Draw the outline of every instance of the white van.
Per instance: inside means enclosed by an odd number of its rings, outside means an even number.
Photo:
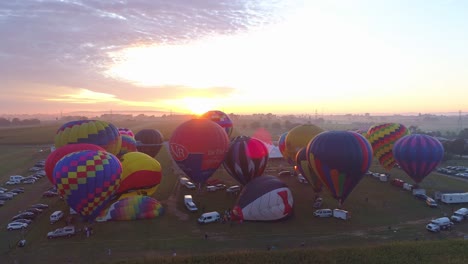
[[[63,218],[64,214],[62,211],[57,211],[53,212],[50,216],[50,223],[52,224],[59,221],[59,220]]]
[[[198,209],[194,202],[193,201],[192,195],[184,195],[184,203],[186,207],[189,211],[194,212],[198,210]]]
[[[13,175],[11,176],[10,177],[10,181],[18,183],[22,183],[20,182],[25,179],[25,177],[20,175]]]
[[[330,209],[318,209],[320,210],[316,210],[313,214],[315,215],[313,216],[320,217],[331,217],[333,215],[333,211]]]
[[[453,221],[458,222],[464,221],[462,220],[467,219],[468,219],[468,209],[466,208],[461,208],[454,212],[450,219]]]
[[[198,221],[199,224],[204,224],[214,222],[216,222],[220,220],[220,215],[218,212],[214,211],[212,212],[203,213],[199,218]]]
[[[337,218],[341,219],[346,220],[351,218],[351,216],[349,212],[349,211],[338,209],[334,209],[333,211],[333,215],[336,219]]]
[[[441,218],[434,219],[429,223],[433,224],[438,225],[442,231],[443,230],[450,229],[453,225],[453,224],[448,217],[439,217]]]

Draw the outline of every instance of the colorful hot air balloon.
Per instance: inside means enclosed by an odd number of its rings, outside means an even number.
[[[403,137],[396,142],[393,147],[393,154],[400,167],[413,179],[416,184],[418,184],[431,172],[436,168],[441,161],[444,155],[444,149],[440,141],[433,137],[421,134],[415,134],[409,135]]]
[[[256,221],[273,221],[283,219],[289,216],[293,213],[293,197],[290,190],[286,184],[276,177],[267,175],[255,178],[246,185],[244,187],[233,210],[234,219]]]
[[[286,133],[281,134],[278,141],[278,146],[279,150],[283,157],[288,163],[288,164],[293,165],[295,164],[294,160],[292,158],[288,157],[288,155],[286,151],[286,137],[288,133],[289,132],[284,132]]]
[[[118,128],[119,133],[122,135],[127,135],[131,137],[134,137],[135,136],[132,130],[128,128]]]
[[[63,157],[56,165],[54,169],[54,177],[58,191],[65,199],[69,206],[89,221],[93,221],[94,219],[107,204],[119,186],[122,167],[118,158],[110,153],[104,151],[88,150],[73,152]]]
[[[131,152],[136,152],[137,150],[137,143],[135,139],[132,136],[123,134],[121,136],[122,141],[120,150],[118,156],[119,157],[120,157],[125,154]]]
[[[290,130],[287,135],[285,141],[286,148],[285,149],[288,157],[291,158],[295,166],[295,160],[297,153],[301,148],[306,147],[308,144],[315,136],[324,131],[324,130],[317,126],[312,124],[302,124],[304,125],[299,125]]]
[[[213,121],[222,127],[226,132],[229,137],[232,133],[233,128],[233,124],[231,120],[228,115],[221,111],[217,110],[212,110],[203,114],[201,117],[209,119]]]
[[[360,181],[371,165],[373,153],[370,143],[361,135],[357,133],[349,131],[328,131],[319,134],[310,142],[307,148],[307,158],[310,165],[322,182],[332,194],[334,198],[339,200],[339,208],[351,192]]]
[[[78,151],[87,150],[96,150],[105,151],[103,148],[97,145],[84,143],[77,144],[70,144],[57,148],[52,152],[48,156],[45,162],[44,170],[49,181],[55,186],[55,180],[53,176],[54,169],[58,161],[68,154]]]
[[[125,154],[120,158],[122,166],[121,180],[119,187],[116,192],[116,196],[124,193],[134,191],[144,192],[148,195],[153,195],[160,183],[162,178],[162,169],[160,164],[158,161],[146,154],[141,152],[130,152]]]
[[[173,133],[169,143],[170,154],[177,164],[193,182],[201,184],[205,182],[217,169],[222,163],[229,148],[229,139],[223,128],[215,123],[207,119],[193,119],[183,123],[177,127]]]
[[[224,161],[223,165],[227,172],[242,185],[244,185],[254,178],[262,175],[266,167],[268,161],[269,155],[268,149],[263,142],[255,138],[246,136],[238,136],[232,140]]]
[[[366,136],[371,144],[373,149],[374,155],[378,160],[380,164],[384,169],[388,171],[393,168],[396,162],[392,151],[395,142],[401,138],[405,136],[410,134],[410,132],[404,125],[397,123],[383,123],[385,124],[380,124],[370,127],[368,131]]]
[[[141,130],[135,134],[135,139],[137,142],[137,148],[139,152],[142,152],[147,154],[152,157],[156,157],[162,147],[163,140],[163,136],[160,131],[153,129],[145,129]]]
[[[116,221],[123,221],[145,219],[151,219],[163,215],[164,209],[161,203],[155,199],[147,196],[138,195],[136,196],[126,197],[118,199],[117,201],[111,204],[108,208],[104,209],[96,219],[96,221],[100,222],[113,220]]]
[[[69,122],[61,126],[57,131],[55,137],[55,147],[58,148],[68,144],[85,143],[94,144],[100,146],[109,152],[115,155],[119,153],[121,145],[121,138],[117,128],[112,124],[104,121],[94,120],[78,120]]]
[[[318,195],[318,193],[322,191],[322,187],[323,185],[321,181],[318,177],[315,172],[311,167],[307,158],[307,154],[306,147],[302,147],[298,152],[296,156],[296,160],[297,168],[299,171],[307,180],[312,186],[315,193]]]

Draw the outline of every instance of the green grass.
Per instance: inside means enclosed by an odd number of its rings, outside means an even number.
[[[68,210],[63,200],[40,198],[41,192],[51,186],[45,178],[33,185],[26,186],[26,192],[0,208],[0,257],[12,263],[16,259],[28,263],[47,263],[52,260],[58,263],[66,263],[69,259],[74,263],[99,263],[117,261],[124,263],[153,263],[150,258],[170,256],[176,250],[178,263],[212,263],[249,263],[248,258],[252,257],[258,263],[269,263],[272,256],[280,262],[289,258],[295,263],[310,263],[309,260],[315,260],[319,263],[355,262],[360,258],[371,263],[385,263],[382,256],[386,256],[390,259],[404,260],[404,247],[420,247],[413,250],[423,253],[423,247],[431,247],[440,239],[453,246],[463,242],[451,241],[468,233],[468,223],[457,225],[453,231],[430,234],[424,228],[425,223],[432,218],[451,213],[452,207],[443,205],[436,209],[429,208],[421,201],[414,199],[410,193],[366,175],[344,203],[344,208],[352,212],[352,219],[348,221],[313,218],[313,205],[314,194],[311,187],[300,183],[294,178],[282,178],[294,193],[294,215],[285,221],[269,222],[253,222],[199,225],[195,222],[199,213],[189,213],[183,205],[183,194],[191,193],[199,208],[205,207],[205,211],[217,210],[222,212],[235,205],[237,198],[220,191],[211,193],[188,190],[178,185],[178,175],[174,172],[167,148],[163,148],[156,158],[162,164],[163,178],[155,196],[165,206],[165,215],[149,220],[94,223],[95,234],[87,239],[83,234],[67,239],[48,240],[45,236],[48,231],[56,228],[61,224],[49,225],[48,216],[53,210]],[[46,157],[48,152],[37,152],[48,140],[36,140],[37,144],[13,144],[1,145],[0,164],[0,181],[5,181],[12,174],[28,174],[27,169],[37,161]],[[26,232],[14,231],[8,232],[3,228],[14,213],[35,202],[45,202],[51,205],[50,211],[39,217]],[[420,184],[430,194],[438,190],[468,190],[468,183],[432,173]],[[271,160],[267,169],[272,174],[289,167],[285,162]],[[231,184],[236,183],[222,167],[212,176]],[[325,190],[322,194],[325,208],[335,208],[338,203]],[[400,169],[392,169],[392,177],[412,182]],[[28,240],[26,248],[9,248],[23,236]],[[7,130],[0,130],[0,138],[11,137],[12,133]],[[307,248],[320,248],[320,251],[297,249],[303,241]],[[466,255],[456,251],[453,256],[454,263]],[[74,222],[79,229],[86,224],[77,218]],[[265,253],[267,246],[274,246],[280,250]],[[375,162],[371,170],[384,172]],[[132,128],[147,126],[148,124],[133,124]],[[16,133],[27,139],[27,132]],[[378,253],[369,256],[370,248]],[[343,249],[357,244],[359,248]],[[149,124],[158,128],[165,124]],[[111,256],[106,255],[109,248],[113,251]],[[233,258],[231,252],[241,252]],[[416,243],[408,243],[400,241],[413,241],[420,240]],[[206,232],[209,236],[208,240],[203,239]],[[325,253],[331,253],[326,257],[320,257]],[[172,261],[171,257],[160,261]],[[348,252],[347,258],[342,252]],[[349,250],[356,253],[350,255]],[[168,124],[167,130],[172,130]],[[412,262],[416,259],[409,257]],[[37,133],[29,129],[30,133]],[[21,141],[19,135],[16,140]]]

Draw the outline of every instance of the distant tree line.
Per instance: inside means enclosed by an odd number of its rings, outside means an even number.
[[[25,119],[21,120],[18,118],[14,118],[10,120],[5,118],[0,117],[0,127],[15,126],[24,126],[37,125],[41,124],[41,121],[40,120],[35,118],[31,119]]]

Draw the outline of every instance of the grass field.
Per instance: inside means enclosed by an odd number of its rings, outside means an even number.
[[[197,213],[190,213],[183,207],[182,196],[190,192],[198,206],[208,211],[214,210],[223,211],[233,206],[237,198],[220,191],[209,193],[188,190],[178,184],[178,171],[174,170],[168,153],[164,147],[156,158],[163,166],[163,179],[155,197],[164,204],[165,214],[156,219],[124,222],[93,223],[95,234],[88,238],[81,234],[71,238],[48,240],[45,234],[65,223],[49,224],[48,217],[53,210],[68,210],[65,202],[57,198],[41,198],[41,193],[52,185],[44,178],[34,185],[25,186],[26,192],[0,208],[0,257],[11,263],[17,260],[21,263],[46,263],[53,261],[60,263],[90,263],[148,261],[152,258],[171,256],[174,251],[181,260],[188,256],[216,253],[244,252],[240,257],[249,256],[257,251],[266,251],[267,246],[273,246],[278,249],[274,254],[297,254],[314,254],[302,252],[300,246],[303,242],[306,248],[333,250],[338,247],[359,246],[363,248],[403,241],[435,241],[461,238],[468,233],[468,222],[457,225],[453,230],[430,235],[423,226],[432,218],[450,214],[454,208],[443,204],[437,209],[427,207],[423,202],[412,197],[410,193],[369,176],[364,178],[344,203],[344,208],[352,212],[352,219],[348,221],[314,218],[312,205],[314,196],[311,186],[299,183],[294,177],[283,178],[294,194],[294,215],[287,220],[267,223],[257,222],[226,224],[217,223],[201,226],[196,223]],[[49,131],[54,135],[55,127],[41,130],[41,139],[25,140],[38,131],[29,130],[29,134],[23,131],[14,133],[8,130],[0,130],[0,140],[6,140],[13,136],[18,144],[1,144],[0,169],[0,184],[13,174],[28,175],[27,169],[38,160],[46,158],[49,151],[38,152],[53,142],[45,136]],[[51,207],[47,213],[40,215],[26,231],[6,231],[5,227],[11,217],[19,211],[36,202],[48,203]],[[439,190],[468,190],[468,183],[433,173],[422,182],[421,187],[426,189],[430,195]],[[232,185],[236,182],[221,168],[212,176]],[[273,173],[288,166],[282,161],[270,161],[267,170]],[[337,202],[324,190],[325,207],[336,208]],[[402,170],[393,169],[390,173],[395,177],[411,182]],[[13,245],[23,236],[27,241],[27,246],[19,249]],[[76,217],[75,224],[80,229],[86,224]],[[375,162],[370,170],[384,172]],[[331,264],[339,261],[330,259]],[[216,255],[219,259],[226,255]],[[208,239],[203,238],[206,232]]]

